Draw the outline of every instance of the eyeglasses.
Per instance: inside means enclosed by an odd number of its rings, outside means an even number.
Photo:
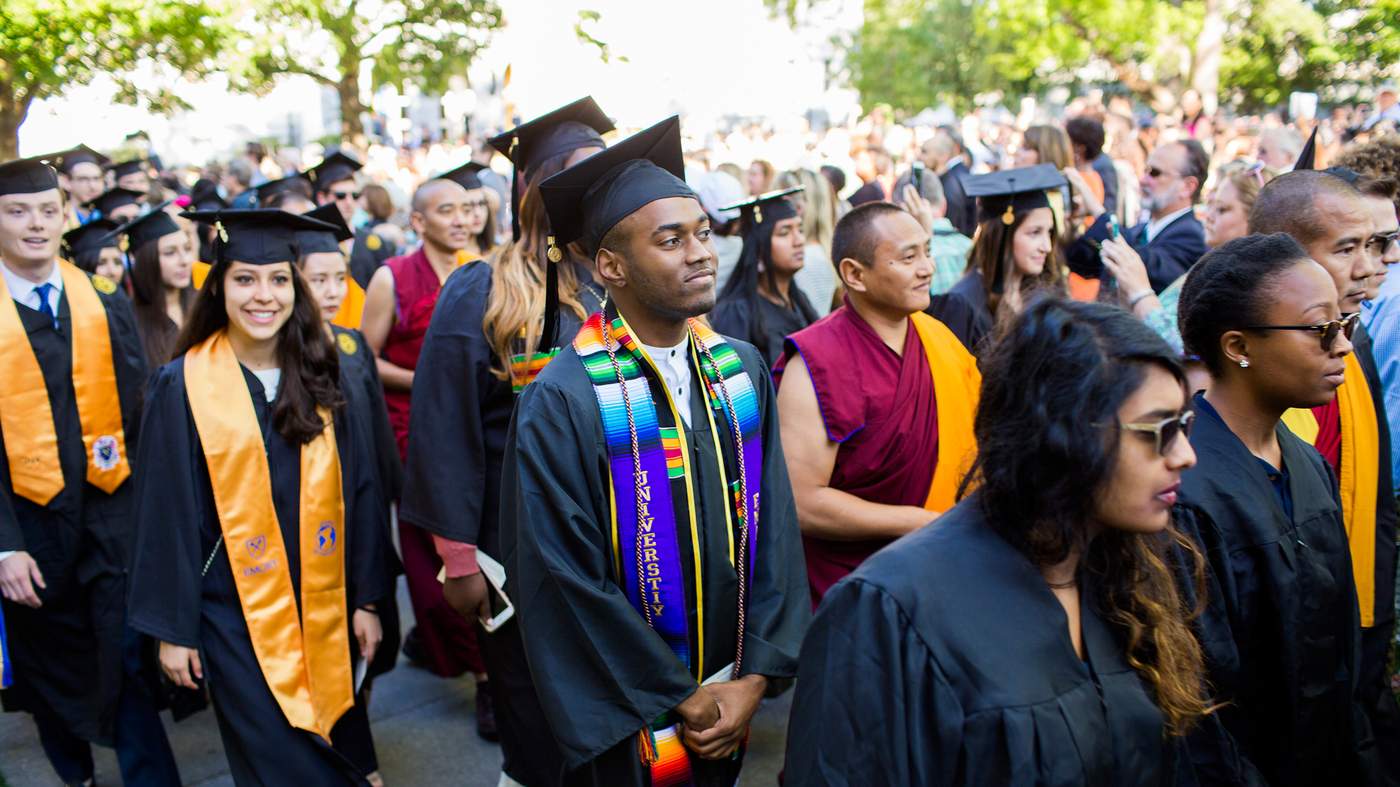
[[[1150,177],[1154,179],[1160,178],[1166,175],[1175,175],[1175,173],[1171,173],[1158,167],[1153,166],[1146,169],[1146,174]]]
[[[1400,231],[1393,231],[1388,233],[1377,233],[1372,235],[1366,243],[1367,251],[1377,250],[1382,256],[1390,251],[1392,246],[1400,246]]]
[[[1156,451],[1160,455],[1165,456],[1166,452],[1178,437],[1189,437],[1195,418],[1195,411],[1187,410],[1178,415],[1167,418],[1159,422],[1150,424],[1138,423],[1129,423],[1120,425],[1123,430],[1141,433],[1152,434],[1154,438]]]
[[[336,191],[332,192],[335,201],[342,201],[348,199],[358,199],[361,195],[360,191]]]
[[[1260,326],[1246,326],[1243,330],[1262,331],[1284,330],[1307,331],[1318,333],[1321,338],[1321,346],[1324,352],[1330,352],[1338,334],[1345,335],[1350,340],[1359,321],[1360,314],[1352,314],[1343,318],[1314,325],[1282,325]]]

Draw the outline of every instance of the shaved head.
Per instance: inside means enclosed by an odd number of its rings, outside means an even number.
[[[1255,234],[1287,233],[1305,245],[1312,243],[1327,233],[1329,229],[1319,208],[1319,201],[1342,208],[1352,205],[1357,213],[1365,213],[1360,192],[1344,179],[1325,171],[1300,170],[1285,174],[1269,182],[1261,190],[1249,215],[1249,232]]]
[[[461,201],[466,199],[467,190],[454,181],[439,178],[424,182],[414,193],[411,203],[411,210],[415,213],[427,213],[437,204],[445,200],[454,199]]]

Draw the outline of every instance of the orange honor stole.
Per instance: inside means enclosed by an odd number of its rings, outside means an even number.
[[[976,360],[944,324],[925,313],[917,312],[910,317],[922,345],[933,377],[938,425],[938,453],[933,477],[924,507],[930,511],[944,512],[956,505],[958,486],[975,459],[974,417],[980,395],[981,378]]]
[[[272,496],[270,471],[261,429],[240,366],[225,332],[221,330],[188,351],[185,357],[185,388],[208,468],[223,538],[255,654],[268,685],[290,725],[328,739],[333,725],[354,704],[348,626],[344,550],[344,509],[341,473],[333,422],[329,410],[317,408],[325,427],[316,438],[300,447],[300,511],[301,615],[300,621],[287,560],[287,554]]]
[[[69,305],[71,324],[72,385],[87,459],[86,481],[111,494],[130,476],[107,315],[96,287],[116,288],[100,276],[90,280],[87,274],[64,260],[56,261]],[[56,428],[43,374],[5,280],[0,276],[0,369],[0,425],[15,493],[39,505],[47,505],[65,486],[58,450]]]

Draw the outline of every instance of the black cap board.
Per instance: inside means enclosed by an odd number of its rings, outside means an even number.
[[[193,211],[182,213],[186,218],[213,226],[215,230],[215,264],[234,261],[257,265],[273,264],[283,262],[295,263],[299,257],[298,233],[305,231],[335,232],[335,227],[312,218],[279,210],[253,209],[249,210]]]
[[[720,208],[720,211],[739,210],[745,227],[752,227],[798,216],[797,206],[786,197],[804,190],[804,185],[790,188],[772,191]]]
[[[144,192],[117,187],[104,192],[86,206],[97,210],[103,216],[110,216],[113,211],[127,205],[138,204],[147,196]]]
[[[40,158],[30,158],[11,161],[0,164],[0,196],[15,194],[31,194],[60,188],[57,173],[50,165]]]
[[[109,168],[115,177],[119,179],[128,175],[144,172],[149,166],[149,161],[144,158],[137,158],[113,164]]]
[[[1315,126],[1312,131],[1301,152],[1294,166],[1294,171],[1312,170],[1316,170],[1316,146],[1318,131],[1318,127]]]
[[[331,202],[300,215],[325,223],[332,230],[303,230],[296,233],[300,256],[317,253],[340,252],[339,242],[352,238],[354,234],[345,223],[338,206]]]
[[[47,161],[65,175],[70,174],[73,167],[82,163],[93,163],[106,170],[110,162],[110,158],[92,149],[83,143],[69,150],[38,157]]]
[[[607,147],[601,135],[613,130],[615,126],[590,95],[533,119],[488,140],[488,144],[507,157],[514,166],[514,181],[512,185],[512,225],[513,237],[518,240],[520,236],[519,219],[519,192],[523,187],[521,176],[527,181],[541,162],[554,156],[588,147]]]
[[[340,151],[336,151],[326,156],[321,162],[302,173],[309,178],[315,188],[319,191],[323,191],[333,184],[353,177],[363,166],[357,159]]]
[[[466,163],[437,176],[438,179],[447,179],[457,183],[467,190],[483,189],[484,185],[477,174],[488,167],[484,165],[471,160]]]
[[[283,192],[294,191],[309,200],[314,198],[313,188],[309,177],[304,173],[299,173],[260,184],[252,189],[255,194],[260,207],[265,205],[274,197]]]
[[[62,237],[63,253],[70,259],[79,253],[91,250],[112,247],[119,248],[119,226],[116,222],[105,219],[96,219],[65,233]]]
[[[162,205],[120,227],[118,233],[127,236],[127,248],[134,251],[149,243],[171,234],[182,232],[181,228],[165,210],[166,205]]]

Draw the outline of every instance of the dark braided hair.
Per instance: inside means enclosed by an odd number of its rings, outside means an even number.
[[[1251,235],[1231,241],[1209,252],[1191,269],[1183,286],[1178,304],[1178,324],[1186,351],[1202,360],[1212,375],[1219,375],[1223,367],[1220,337],[1227,332],[1263,322],[1271,282],[1294,265],[1308,258],[1307,251],[1288,234],[1276,233],[1268,235]]]

